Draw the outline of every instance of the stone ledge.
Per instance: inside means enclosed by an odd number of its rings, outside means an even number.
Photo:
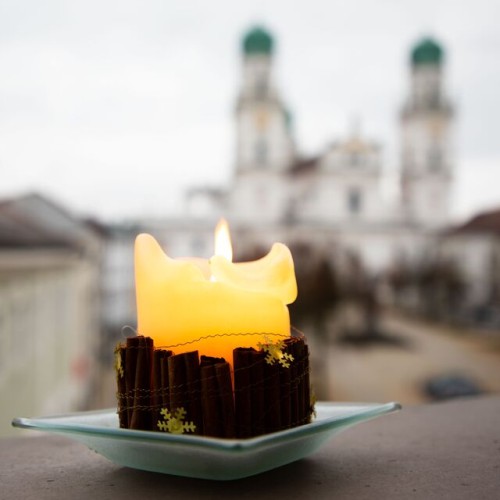
[[[47,435],[25,436],[0,440],[0,497],[5,499],[104,498],[136,499],[143,498],[246,498],[259,499],[272,498],[399,499],[404,498],[497,499],[500,488],[500,396],[456,400],[451,402],[406,408],[402,411],[356,426],[335,437],[321,450],[309,458],[256,477],[232,482],[215,482],[182,478],[140,471],[117,466],[70,439]]]

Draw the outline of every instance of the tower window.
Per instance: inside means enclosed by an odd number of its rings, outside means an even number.
[[[411,147],[407,146],[404,152],[405,163],[409,168],[413,168],[415,164],[415,152]]]
[[[348,210],[351,215],[356,215],[360,213],[362,208],[362,195],[361,191],[357,188],[352,188],[348,191],[347,202]]]
[[[206,247],[206,243],[204,239],[200,237],[195,237],[191,242],[192,255],[204,255],[205,253]]]
[[[256,97],[260,98],[264,98],[267,94],[268,88],[267,80],[264,75],[259,75],[259,76],[256,81],[255,91],[256,95]]]
[[[432,146],[429,151],[428,154],[428,166],[430,171],[439,171],[442,163],[442,155],[440,149],[436,146]]]
[[[350,165],[354,167],[357,167],[362,165],[363,163],[363,157],[357,152],[351,152],[349,156]]]
[[[258,165],[263,166],[267,163],[268,159],[268,149],[267,144],[265,140],[258,140],[255,145],[255,160]]]

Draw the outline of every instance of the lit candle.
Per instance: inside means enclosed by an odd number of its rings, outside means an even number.
[[[266,342],[266,335],[290,336],[290,323],[287,305],[295,300],[297,292],[292,256],[288,248],[280,243],[274,244],[268,255],[257,261],[242,263],[231,263],[229,231],[224,235],[216,236],[216,255],[208,261],[201,259],[173,259],[167,256],[153,237],[144,233],[137,237],[135,245],[135,268],[138,326],[138,334],[153,337],[156,346],[168,346],[177,354],[194,350],[208,356],[223,357],[232,364],[232,351],[237,347],[256,347],[259,342]],[[221,240],[226,250],[221,250]]]

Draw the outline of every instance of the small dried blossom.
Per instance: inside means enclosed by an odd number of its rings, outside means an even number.
[[[117,344],[117,345],[114,352],[115,354],[115,363],[114,367],[117,374],[122,379],[124,375],[124,371],[122,362],[122,358],[120,350],[120,344]]]

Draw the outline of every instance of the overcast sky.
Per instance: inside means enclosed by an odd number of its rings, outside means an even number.
[[[446,86],[457,108],[456,134],[456,176],[452,211],[457,219],[500,203],[500,2],[488,0],[453,0],[257,1],[246,3],[227,0],[141,0],[58,1],[0,0],[0,198],[34,190],[48,194],[78,213],[107,219],[182,213],[182,192],[187,186],[228,184],[232,173],[234,145],[234,105],[240,79],[240,39],[245,30],[257,23],[266,25],[277,38],[276,78],[285,100],[293,112],[298,148],[305,154],[319,153],[329,141],[346,136],[353,117],[360,116],[364,134],[383,144],[384,164],[391,173],[398,167],[398,111],[408,89],[408,52],[421,35],[431,34],[443,43],[447,53]]]

